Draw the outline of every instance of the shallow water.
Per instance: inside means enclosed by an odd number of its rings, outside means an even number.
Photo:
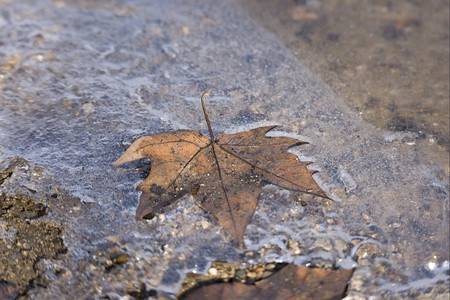
[[[187,272],[204,272],[213,260],[247,264],[270,260],[328,267],[357,267],[349,291],[349,298],[362,298],[380,294],[393,297],[425,295],[445,295],[448,281],[449,232],[448,213],[448,167],[442,159],[447,153],[443,143],[431,142],[449,130],[447,122],[435,132],[427,131],[424,137],[415,131],[388,131],[387,122],[371,124],[325,79],[313,68],[311,56],[295,55],[280,34],[275,35],[252,18],[251,8],[232,2],[220,4],[209,1],[198,2],[98,1],[33,1],[2,2],[0,9],[0,161],[16,155],[45,168],[45,174],[32,173],[32,168],[22,168],[2,186],[2,190],[45,198],[58,190],[47,219],[64,227],[63,237],[68,253],[58,260],[44,260],[38,268],[50,282],[30,289],[28,296],[37,299],[56,295],[77,297],[115,295],[123,296],[142,287],[175,294]],[[252,222],[247,229],[245,241],[251,255],[233,247],[223,230],[187,196],[152,220],[136,222],[133,218],[139,195],[134,188],[145,177],[148,166],[144,162],[116,168],[111,165],[135,139],[143,135],[183,128],[195,129],[207,134],[198,97],[207,89],[212,91],[208,109],[215,133],[234,132],[269,124],[280,124],[277,134],[301,137],[311,143],[292,150],[302,158],[314,161],[312,167],[320,170],[315,179],[335,202],[329,203],[269,186],[265,188]],[[112,244],[116,244],[131,257],[127,263],[105,272],[103,257]],[[65,196],[79,197],[79,206],[61,208],[57,205]],[[420,120],[418,110],[400,113]],[[445,87],[448,78],[441,76],[433,80]],[[300,204],[305,199],[309,202],[306,208]],[[133,168],[144,169],[133,173]]]
[[[407,132],[414,137],[412,143],[416,144],[420,151],[448,170],[449,130],[449,51],[449,2],[438,0],[425,3],[405,1],[329,1],[325,4],[318,1],[300,1],[280,0],[278,1],[241,1],[243,5],[255,21],[272,32],[309,68],[315,73],[341,98],[366,121],[380,128],[395,132]],[[436,142],[439,147],[428,147]]]

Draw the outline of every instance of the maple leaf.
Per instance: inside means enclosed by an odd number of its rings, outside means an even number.
[[[308,143],[288,137],[270,137],[265,134],[277,126],[273,125],[262,127],[234,134],[221,134],[215,140],[203,100],[210,95],[206,91],[201,98],[202,106],[211,139],[194,130],[181,130],[142,137],[136,140],[113,165],[117,165],[143,158],[151,158],[151,168],[148,177],[136,187],[142,192],[135,218],[151,217],[187,193],[191,193],[202,208],[216,217],[219,223],[233,239],[243,245],[243,237],[246,227],[250,222],[257,205],[259,196],[265,184],[273,184],[286,189],[300,191],[328,198],[311,176],[317,171],[306,169],[311,162],[301,162],[295,154],[287,152],[288,148]]]
[[[196,288],[191,289],[180,295],[179,299],[185,300],[196,299],[234,299],[249,300],[253,299],[266,300],[288,299],[307,300],[305,299],[324,300],[335,300],[343,298],[349,281],[355,269],[328,270],[317,268],[310,268],[288,264],[280,270],[276,272],[269,277],[256,282],[254,285],[237,282],[228,282],[207,284]]]

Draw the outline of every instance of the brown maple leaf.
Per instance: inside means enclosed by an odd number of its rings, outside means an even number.
[[[328,270],[317,268],[310,268],[288,264],[280,270],[276,272],[269,277],[256,282],[252,285],[239,282],[227,282],[207,284],[202,286],[191,289],[180,295],[179,299],[187,300],[196,299],[234,299],[249,300],[253,299],[266,300],[290,299],[293,300],[335,300],[344,298],[347,288],[348,282],[352,276],[354,269]]]
[[[277,126],[266,126],[234,134],[221,134],[215,140],[205,108],[204,101],[210,92],[205,92],[201,97],[202,106],[211,139],[194,130],[181,130],[142,137],[136,140],[113,165],[117,165],[143,158],[151,158],[151,169],[147,178],[136,187],[142,192],[135,218],[151,217],[187,193],[191,193],[202,208],[216,217],[219,223],[230,235],[233,239],[243,244],[243,237],[246,227],[249,223],[256,208],[263,185],[273,184],[286,189],[300,191],[328,198],[312,178],[315,171],[306,168],[312,162],[301,162],[297,156],[286,151],[291,147],[308,143],[288,137],[269,137],[265,134]]]

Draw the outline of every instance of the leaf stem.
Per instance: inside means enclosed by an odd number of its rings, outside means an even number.
[[[221,184],[225,197],[230,215],[235,233],[237,234],[238,230],[237,229],[236,224],[228,195],[228,191],[225,187],[224,182],[222,175],[221,169],[218,158],[216,152],[214,141],[215,140],[214,136],[205,106],[205,99],[210,96],[210,91],[206,91],[202,94],[201,99],[202,107],[203,111],[210,135],[211,143],[210,145],[217,169],[219,180]]]
[[[208,128],[210,136],[211,142],[213,142],[215,138],[213,133],[212,129],[207,112],[206,113],[205,103],[205,99],[210,96],[210,91],[206,91],[202,94],[201,98],[201,102],[204,115]]]

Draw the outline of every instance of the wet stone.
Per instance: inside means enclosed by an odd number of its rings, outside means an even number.
[[[6,195],[1,196],[1,214],[4,219],[11,219],[20,218],[24,220],[31,220],[39,218],[47,214],[47,205],[45,200],[40,200],[36,201],[28,196],[18,197],[14,197]]]
[[[54,224],[40,221],[30,223],[18,217],[8,217],[6,222],[8,227],[16,231],[14,240],[10,245],[6,245],[4,241],[0,239],[0,251],[2,255],[0,258],[0,280],[13,283],[20,287],[20,293],[25,293],[31,282],[37,278],[38,273],[35,266],[41,259],[50,258],[57,258],[59,253],[65,253],[66,251],[61,235],[61,229]],[[0,197],[0,203],[5,203],[5,197]],[[33,209],[27,205],[27,211],[29,212]],[[18,205],[27,201],[16,201]]]
[[[46,219],[51,206],[61,201],[68,207],[73,207],[73,198],[61,197],[57,188],[50,194],[48,189],[42,188],[39,182],[49,182],[44,176],[44,170],[38,166],[33,165],[21,158],[13,158],[1,163],[0,178],[2,179],[0,183],[0,250],[2,254],[0,258],[0,281],[8,282],[17,287],[20,295],[26,295],[34,285],[46,286],[60,275],[66,276],[72,272],[52,262],[61,260],[67,250],[63,237],[63,227]]]

